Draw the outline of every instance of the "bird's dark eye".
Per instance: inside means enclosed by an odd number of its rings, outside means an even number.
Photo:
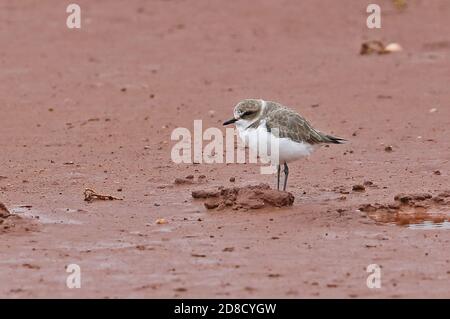
[[[245,116],[250,115],[254,113],[254,111],[245,111],[242,116]]]

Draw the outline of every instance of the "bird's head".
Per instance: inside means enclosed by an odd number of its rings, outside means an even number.
[[[226,125],[234,123],[239,120],[243,120],[247,121],[252,122],[258,118],[261,113],[262,107],[262,100],[254,99],[248,99],[240,101],[235,107],[234,110],[234,117],[231,119],[223,123],[223,125]]]

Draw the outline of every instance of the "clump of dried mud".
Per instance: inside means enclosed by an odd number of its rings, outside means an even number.
[[[33,230],[37,227],[31,223],[23,219],[15,214],[10,213],[6,206],[0,202],[0,235],[6,233],[13,231],[16,233],[25,233]]]
[[[227,208],[235,210],[244,209],[258,209],[268,207],[280,207],[291,206],[294,201],[294,196],[288,192],[271,189],[268,184],[261,184],[253,186],[222,188],[211,191],[203,190],[192,191],[192,197],[198,199],[204,199],[206,200],[204,204],[207,209],[214,209],[221,210]]]
[[[418,224],[428,221],[435,223],[442,223],[450,220],[450,191],[446,191],[434,196],[434,195],[427,193],[406,194],[404,193],[397,194],[394,198],[395,202],[390,204],[365,204],[359,207],[361,211],[366,212],[368,216],[377,222],[382,223],[393,223],[400,225]]]
[[[10,213],[4,204],[0,202],[0,224],[2,223],[4,219],[5,219],[11,215]]]

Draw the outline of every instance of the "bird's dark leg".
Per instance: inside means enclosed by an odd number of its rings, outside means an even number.
[[[281,166],[279,163],[277,166],[277,190],[280,190],[280,178]]]
[[[286,191],[287,182],[289,173],[289,169],[286,162],[284,164],[284,172],[285,176],[284,183],[283,191]]]

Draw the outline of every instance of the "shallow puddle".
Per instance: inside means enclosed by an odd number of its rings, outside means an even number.
[[[411,194],[401,193],[394,196],[394,203],[386,204],[377,204],[379,203],[361,205],[359,209],[364,212],[372,219],[378,223],[387,224],[392,224],[418,230],[433,230],[450,229],[450,191],[448,190],[435,195],[428,193],[419,193]]]
[[[424,221],[424,222],[417,224],[410,224],[409,223],[408,228],[412,229],[425,230],[444,229],[450,229],[450,223],[449,221],[445,221],[441,223],[437,223],[430,221]]]
[[[383,210],[379,210],[367,213],[369,217],[379,223],[393,224],[411,229],[425,230],[442,229],[450,229],[450,212],[428,210],[425,208],[419,207],[413,208],[409,207],[395,212]]]

